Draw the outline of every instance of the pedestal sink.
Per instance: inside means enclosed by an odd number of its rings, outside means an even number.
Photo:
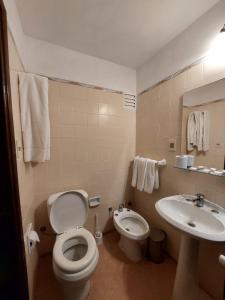
[[[182,236],[177,269],[173,294],[173,300],[198,300],[198,263],[199,243],[201,239],[216,242],[225,242],[225,210],[221,207],[205,199],[203,207],[197,207],[195,201],[196,196],[188,195],[176,195],[161,199],[155,203],[156,209],[162,218],[166,220],[171,225],[182,232]]]

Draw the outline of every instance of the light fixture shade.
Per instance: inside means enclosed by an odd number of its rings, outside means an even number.
[[[210,68],[215,70],[215,72],[219,72],[218,73],[223,71],[225,66],[225,23],[222,29],[221,29],[219,33],[212,42],[211,46],[209,50],[205,61],[206,63]]]
[[[223,27],[220,31],[221,33],[224,32],[225,32],[225,23]]]

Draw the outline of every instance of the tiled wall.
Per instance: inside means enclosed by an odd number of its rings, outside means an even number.
[[[174,169],[175,155],[180,154],[182,113],[181,103],[184,92],[194,88],[216,80],[225,77],[225,67],[220,69],[216,68],[210,68],[206,63],[202,63],[182,73],[176,77],[150,90],[139,97],[138,101],[137,120],[137,131],[136,154],[157,159],[166,158],[168,163],[167,167],[161,167],[160,172],[160,189],[151,194],[135,191],[135,209],[141,213],[149,222],[151,226],[156,226],[166,230],[168,237],[168,252],[177,260],[179,248],[179,242],[180,236],[178,232],[164,222],[157,213],[154,206],[156,201],[163,197],[180,193],[189,193],[194,194],[198,192],[204,193],[208,199],[225,207],[225,179],[204,174],[190,173],[186,171]],[[218,254],[225,253],[225,245],[202,243],[200,251],[200,275],[202,287],[217,299],[222,299],[224,276],[223,268],[218,264]],[[170,152],[168,148],[170,138],[175,138],[177,142],[177,152]]]
[[[83,87],[76,85],[57,82],[49,80],[49,103],[51,130],[51,161],[34,166],[34,187],[35,189],[36,227],[47,226],[47,232],[51,231],[48,220],[46,202],[50,194],[72,189],[85,189],[90,196],[101,196],[101,205],[97,208],[90,209],[86,227],[94,232],[94,215],[96,212],[99,216],[100,229],[106,231],[112,228],[112,220],[108,210],[109,207],[117,208],[120,203],[125,200],[131,200],[132,195],[130,187],[127,183],[130,163],[134,156],[135,150],[135,111],[126,111],[123,107],[123,100],[122,95],[106,91]],[[53,236],[40,233],[41,238],[40,249],[41,254],[51,250],[55,237]]]
[[[124,110],[123,105],[123,98],[121,94],[53,81],[49,80],[49,103],[51,130],[51,161],[40,164],[28,164],[23,162],[23,150],[17,151],[17,162],[24,234],[30,222],[34,223],[35,228],[39,233],[41,241],[39,247],[39,254],[43,254],[52,250],[55,237],[52,233],[48,218],[46,202],[50,194],[71,189],[85,189],[90,196],[101,196],[101,205],[97,208],[90,209],[88,219],[85,226],[94,233],[94,216],[97,212],[99,218],[100,230],[106,231],[112,229],[112,216],[109,212],[108,207],[117,208],[122,201],[132,201],[132,191],[128,182],[130,163],[135,155],[136,127],[136,112]],[[22,149],[22,141],[18,86],[18,72],[23,71],[14,43],[9,32],[9,44],[11,87],[15,136],[18,148]],[[37,250],[30,256],[26,253],[30,292],[32,295],[35,270],[37,263]],[[47,235],[38,230],[41,226],[47,226]]]
[[[34,223],[34,197],[33,176],[33,172],[31,164],[25,164],[23,160],[23,155],[22,151],[17,151],[17,165],[19,184],[20,199],[22,216],[23,230],[25,234],[28,225],[30,222]],[[9,54],[10,72],[11,90],[12,102],[13,114],[14,128],[15,138],[18,148],[22,149],[22,139],[20,117],[19,99],[18,86],[18,72],[24,71],[20,61],[13,41],[9,32],[8,34]],[[33,296],[33,286],[35,271],[37,265],[38,257],[36,249],[33,251],[32,255],[29,255],[27,249],[25,242],[26,258],[28,275],[30,295],[31,300]]]

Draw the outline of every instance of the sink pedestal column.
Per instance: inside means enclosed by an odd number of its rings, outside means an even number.
[[[199,240],[195,239],[188,235],[184,234],[182,236],[180,249],[178,262],[175,281],[174,289],[173,294],[173,300],[197,300],[198,296],[198,262],[199,244]]]

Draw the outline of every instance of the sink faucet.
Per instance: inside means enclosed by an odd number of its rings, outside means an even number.
[[[120,204],[118,210],[120,212],[122,212],[124,207],[124,204]]]
[[[203,207],[204,205],[204,203],[205,195],[201,193],[197,193],[196,196],[197,198],[195,200],[197,208],[198,207]]]

